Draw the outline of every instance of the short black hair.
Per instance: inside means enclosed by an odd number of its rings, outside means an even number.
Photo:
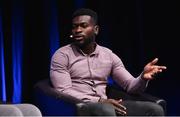
[[[75,16],[86,15],[91,16],[95,23],[96,25],[98,22],[98,17],[96,12],[90,9],[86,8],[81,8],[79,9],[78,9],[73,13],[72,18],[77,17]]]

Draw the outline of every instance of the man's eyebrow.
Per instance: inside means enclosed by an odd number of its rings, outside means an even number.
[[[82,22],[78,23],[74,22],[73,24],[77,25],[80,24],[78,25],[83,24],[89,24],[86,22]]]

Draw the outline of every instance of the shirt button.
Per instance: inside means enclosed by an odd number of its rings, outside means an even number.
[[[92,89],[95,93],[96,91],[96,90],[93,86]]]

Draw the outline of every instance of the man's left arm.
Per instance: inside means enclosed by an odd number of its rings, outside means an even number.
[[[167,68],[165,66],[161,66],[155,65],[157,63],[158,59],[155,59],[147,64],[144,68],[143,72],[136,78],[130,74],[124,66],[121,60],[118,56],[113,53],[112,54],[113,65],[112,70],[112,76],[113,78],[117,83],[119,85],[128,92],[130,93],[134,93],[143,92],[146,88],[150,79],[151,81],[154,77],[154,74],[161,72],[163,72],[161,71]]]

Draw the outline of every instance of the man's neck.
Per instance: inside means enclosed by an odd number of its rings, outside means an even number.
[[[93,43],[89,43],[91,44],[84,46],[86,47],[81,48],[81,49],[83,52],[84,53],[88,55],[95,51],[96,45],[96,43],[94,41]]]

